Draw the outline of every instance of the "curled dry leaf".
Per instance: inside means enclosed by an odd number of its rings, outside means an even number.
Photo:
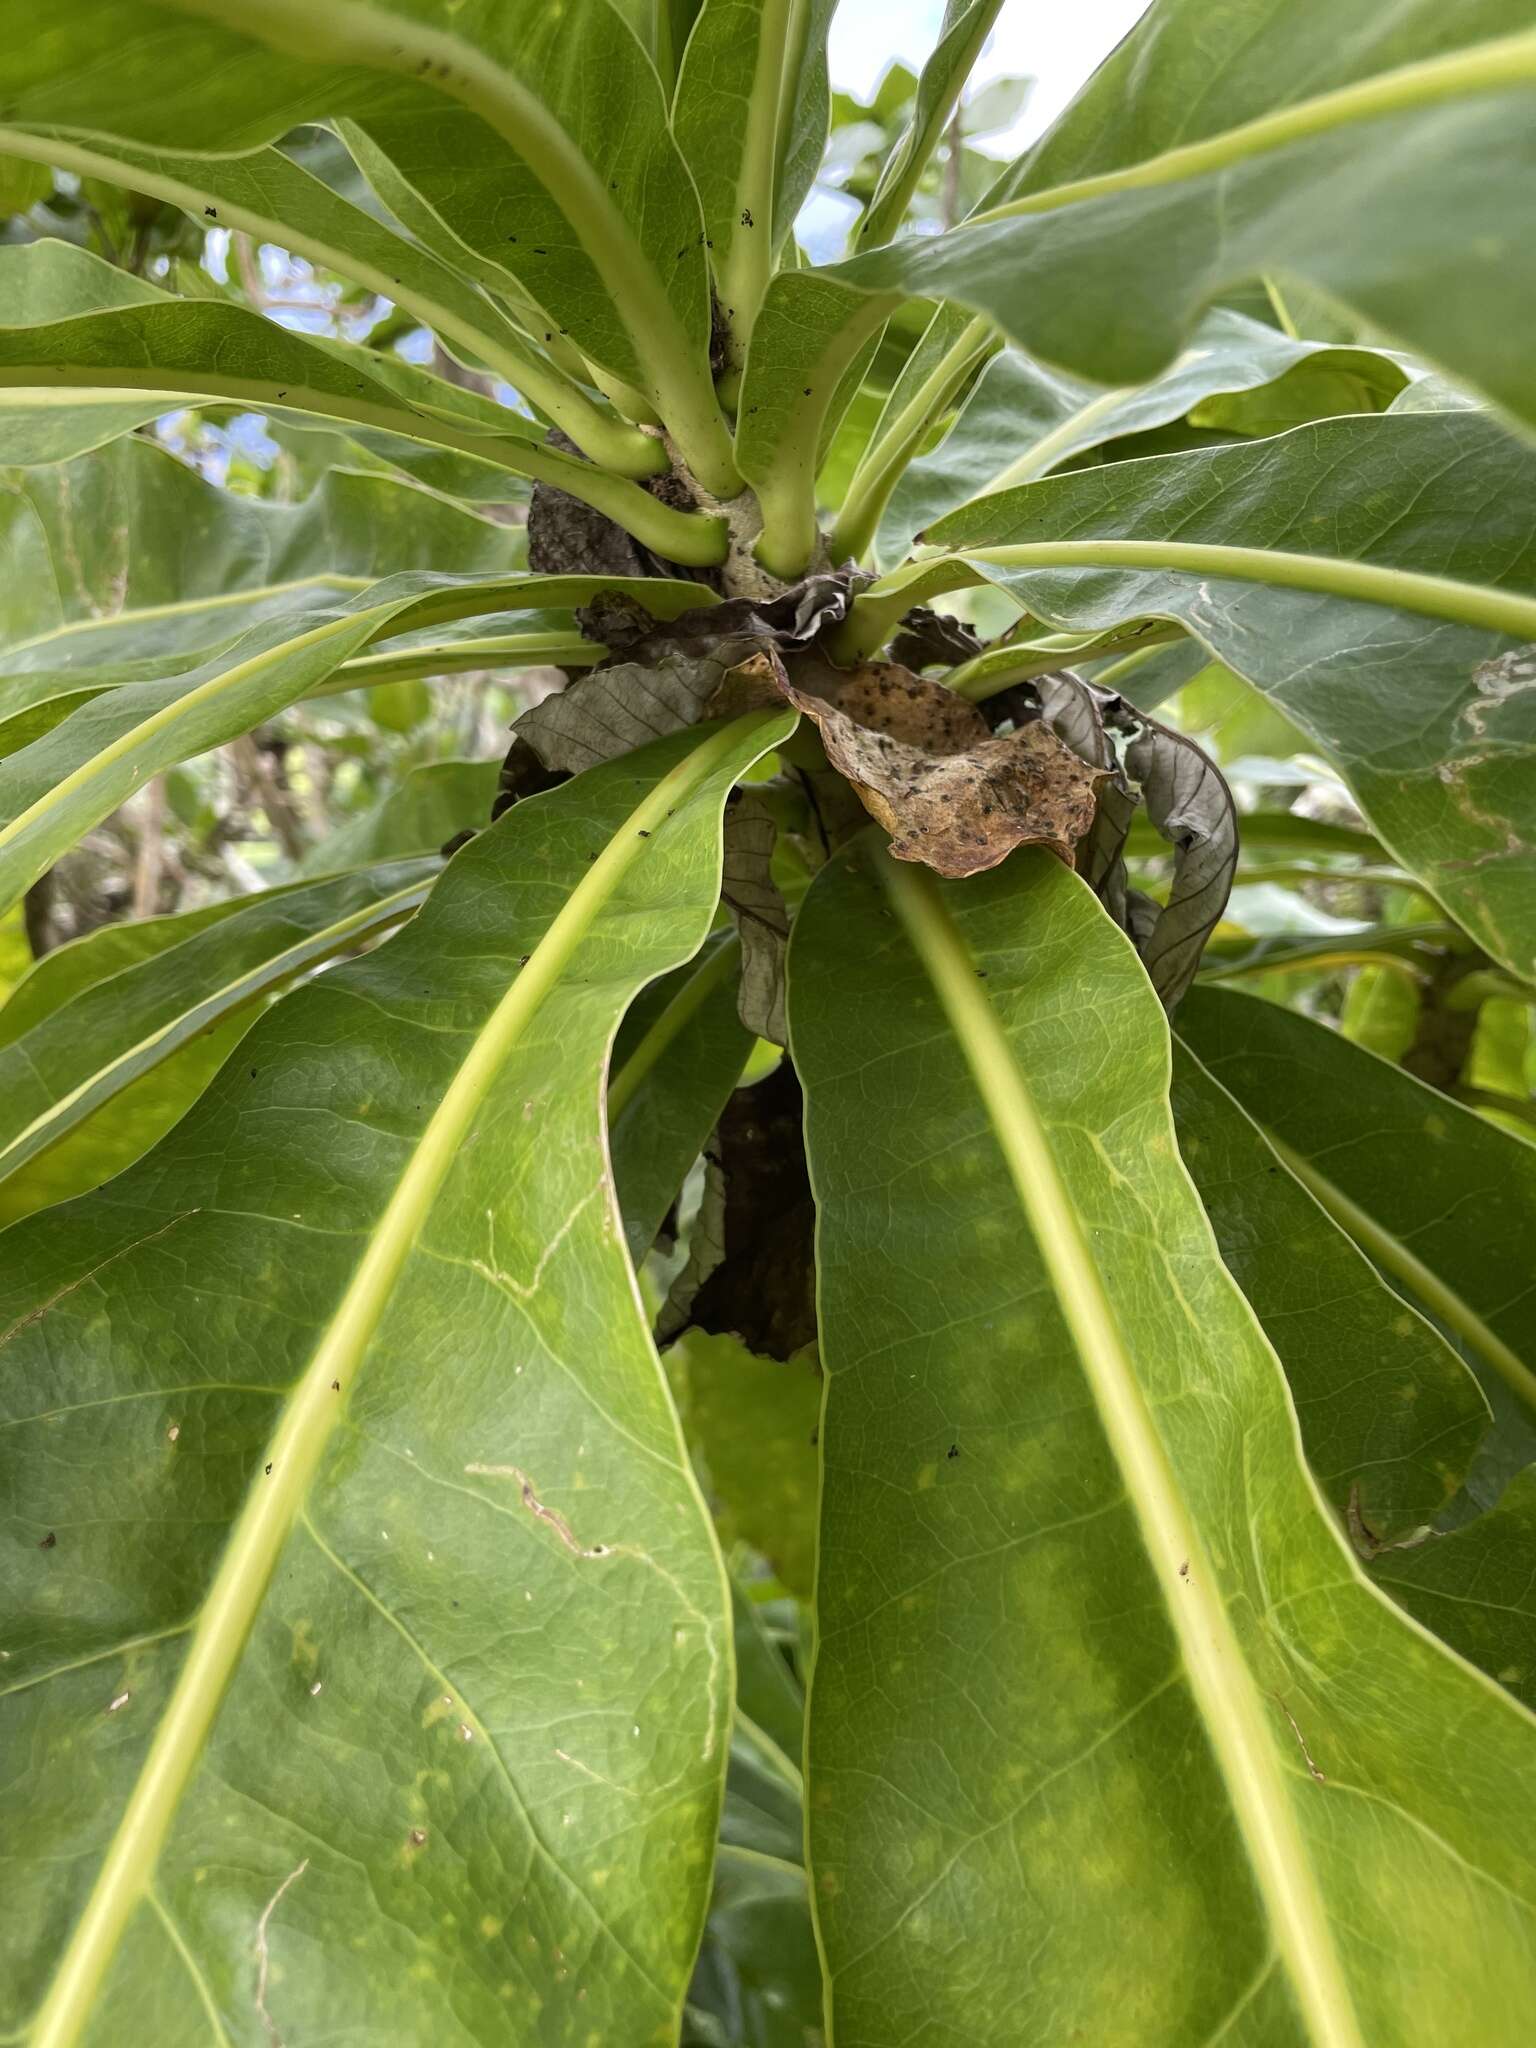
[[[1221,918],[1231,891],[1239,850],[1236,809],[1231,792],[1215,764],[1193,741],[1137,713],[1142,729],[1126,750],[1126,767],[1139,784],[1153,825],[1174,848],[1174,872],[1168,899],[1145,932],[1131,931],[1154,987],[1168,1010],[1175,1006],[1195,976],[1206,941]]]
[[[756,656],[737,671],[741,685],[790,702],[818,726],[828,760],[855,790],[865,809],[889,832],[894,857],[925,864],[941,875],[958,879],[996,866],[1018,845],[1043,844],[1070,865],[1078,842],[1095,822],[1095,790],[1105,771],[1086,762],[1039,720],[1006,735],[994,736],[978,708],[943,685],[895,664],[872,664],[846,674],[807,663],[793,682],[772,653]],[[814,679],[817,690],[799,686]]]
[[[525,711],[514,723],[512,743],[503,767],[501,808],[552,783],[719,713],[712,703],[730,671],[762,650],[801,648],[846,615],[850,593],[846,580],[817,574],[769,599],[736,599],[687,611],[659,624],[631,598],[615,594],[596,600],[578,615],[583,629],[620,656],[572,680],[566,689]]]

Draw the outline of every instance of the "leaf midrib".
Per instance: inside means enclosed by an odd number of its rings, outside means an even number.
[[[318,1465],[398,1278],[482,1103],[525,1030],[630,868],[646,856],[666,818],[734,752],[748,728],[775,723],[783,714],[768,712],[734,721],[706,738],[648,792],[583,875],[478,1034],[425,1127],[267,1446],[270,1483],[257,1482],[240,1516],[194,1626],[188,1652],[134,1787],[35,2024],[32,2048],[71,2048],[87,2020],[127,1920],[149,1885],[161,1848],[252,1627],[278,1556],[302,1510]]]
[[[1181,145],[1121,169],[1063,183],[972,215],[966,228],[1055,211],[1107,195],[1175,183],[1241,162],[1247,158],[1348,125],[1456,98],[1536,82],[1536,30],[1491,40],[1468,49],[1406,65],[1286,106],[1192,144]]]
[[[1267,1141],[1286,1168],[1371,1259],[1410,1291],[1432,1314],[1460,1337],[1496,1372],[1532,1413],[1536,1415],[1536,1373],[1488,1324],[1467,1299],[1423,1262],[1407,1244],[1335,1184],[1316,1164],[1288,1146],[1269,1126],[1261,1124]],[[1384,954],[1378,964],[1400,968],[1404,963]]]
[[[1366,2048],[1328,1927],[1326,1910],[1286,1791],[1268,1720],[1209,1562],[1150,1414],[1100,1273],[1012,1047],[936,884],[926,872],[884,857],[876,861],[881,883],[949,1021],[1003,1156],[1121,1473],[1183,1657],[1188,1682],[1230,1796],[1235,1818],[1311,2040],[1320,2048]]]
[[[1291,589],[1350,602],[1362,602],[1526,640],[1536,639],[1536,599],[1485,585],[1338,556],[1210,543],[1129,540],[1116,538],[970,546],[901,567],[856,599],[835,647],[840,659],[867,653],[881,641],[898,616],[916,602],[986,580],[985,567],[1155,570]]]

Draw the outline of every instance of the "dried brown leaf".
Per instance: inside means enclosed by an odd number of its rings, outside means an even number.
[[[995,737],[977,707],[939,683],[892,663],[872,664],[844,676],[823,667],[803,667],[792,682],[773,655],[755,657],[738,672],[744,682],[777,692],[817,724],[829,762],[855,790],[866,810],[891,834],[891,853],[955,879],[995,867],[1018,845],[1041,844],[1070,864],[1075,847],[1095,821],[1095,791],[1104,771],[1085,762],[1041,722]]]

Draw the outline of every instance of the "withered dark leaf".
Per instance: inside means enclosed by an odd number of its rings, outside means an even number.
[[[804,1151],[801,1089],[787,1059],[765,1080],[734,1092],[706,1151],[705,1194],[692,1235],[689,1261],[673,1286],[656,1327],[657,1344],[668,1345],[690,1329],[735,1335],[753,1352],[785,1361],[816,1339],[813,1260],[814,1211]]]
[[[782,1046],[788,1041],[785,1008],[785,960],[789,930],[789,910],[772,876],[772,861],[778,830],[771,805],[760,790],[749,786],[735,793],[728,807],[724,825],[722,897],[734,917],[740,938],[741,958],[738,1010],[743,1025],[757,1036]]]
[[[1151,823],[1174,848],[1174,872],[1169,898],[1141,936],[1131,927],[1150,977],[1166,1008],[1172,1009],[1192,981],[1207,939],[1221,918],[1229,896],[1239,854],[1237,815],[1231,792],[1215,764],[1192,740],[1138,713],[1142,729],[1126,750],[1126,767],[1141,786]]]
[[[813,674],[821,694],[789,679],[782,667],[763,657],[745,667],[817,723],[828,760],[855,790],[867,811],[889,832],[894,856],[921,863],[950,878],[964,877],[998,865],[1016,846],[1040,843],[1070,863],[1077,843],[1094,823],[1094,789],[1102,777],[1039,721],[995,737],[978,708],[940,683],[888,662],[844,674],[822,668]]]

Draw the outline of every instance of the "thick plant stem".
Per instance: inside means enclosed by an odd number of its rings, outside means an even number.
[[[837,519],[829,536],[829,552],[834,562],[865,557],[897,483],[913,459],[930,424],[976,362],[994,343],[996,332],[989,318],[978,316],[971,320],[887,427],[883,422],[855,471]]]
[[[748,478],[755,485],[763,517],[762,531],[755,550],[758,561],[773,574],[788,581],[804,573],[817,551],[816,479],[821,460],[823,427],[843,378],[870,337],[879,330],[897,300],[882,295],[857,307],[818,362],[815,386],[788,398],[785,421],[774,443],[770,460]]]
[[[638,362],[646,366],[657,407],[695,476],[717,499],[728,500],[741,491],[728,430],[715,397],[706,352],[685,329],[641,246],[596,169],[548,107],[515,76],[483,51],[445,29],[353,0],[332,0],[319,12],[310,0],[267,0],[256,17],[240,0],[194,0],[190,9],[315,61],[329,61],[414,78],[430,71],[435,87],[475,113],[522,157],[551,193],[626,324]]]
[[[791,0],[762,0],[758,29],[758,59],[748,103],[729,246],[719,275],[719,292],[731,333],[735,368],[743,365],[756,315],[773,268],[772,227],[775,212],[780,99],[783,92],[786,44],[790,24]]]

